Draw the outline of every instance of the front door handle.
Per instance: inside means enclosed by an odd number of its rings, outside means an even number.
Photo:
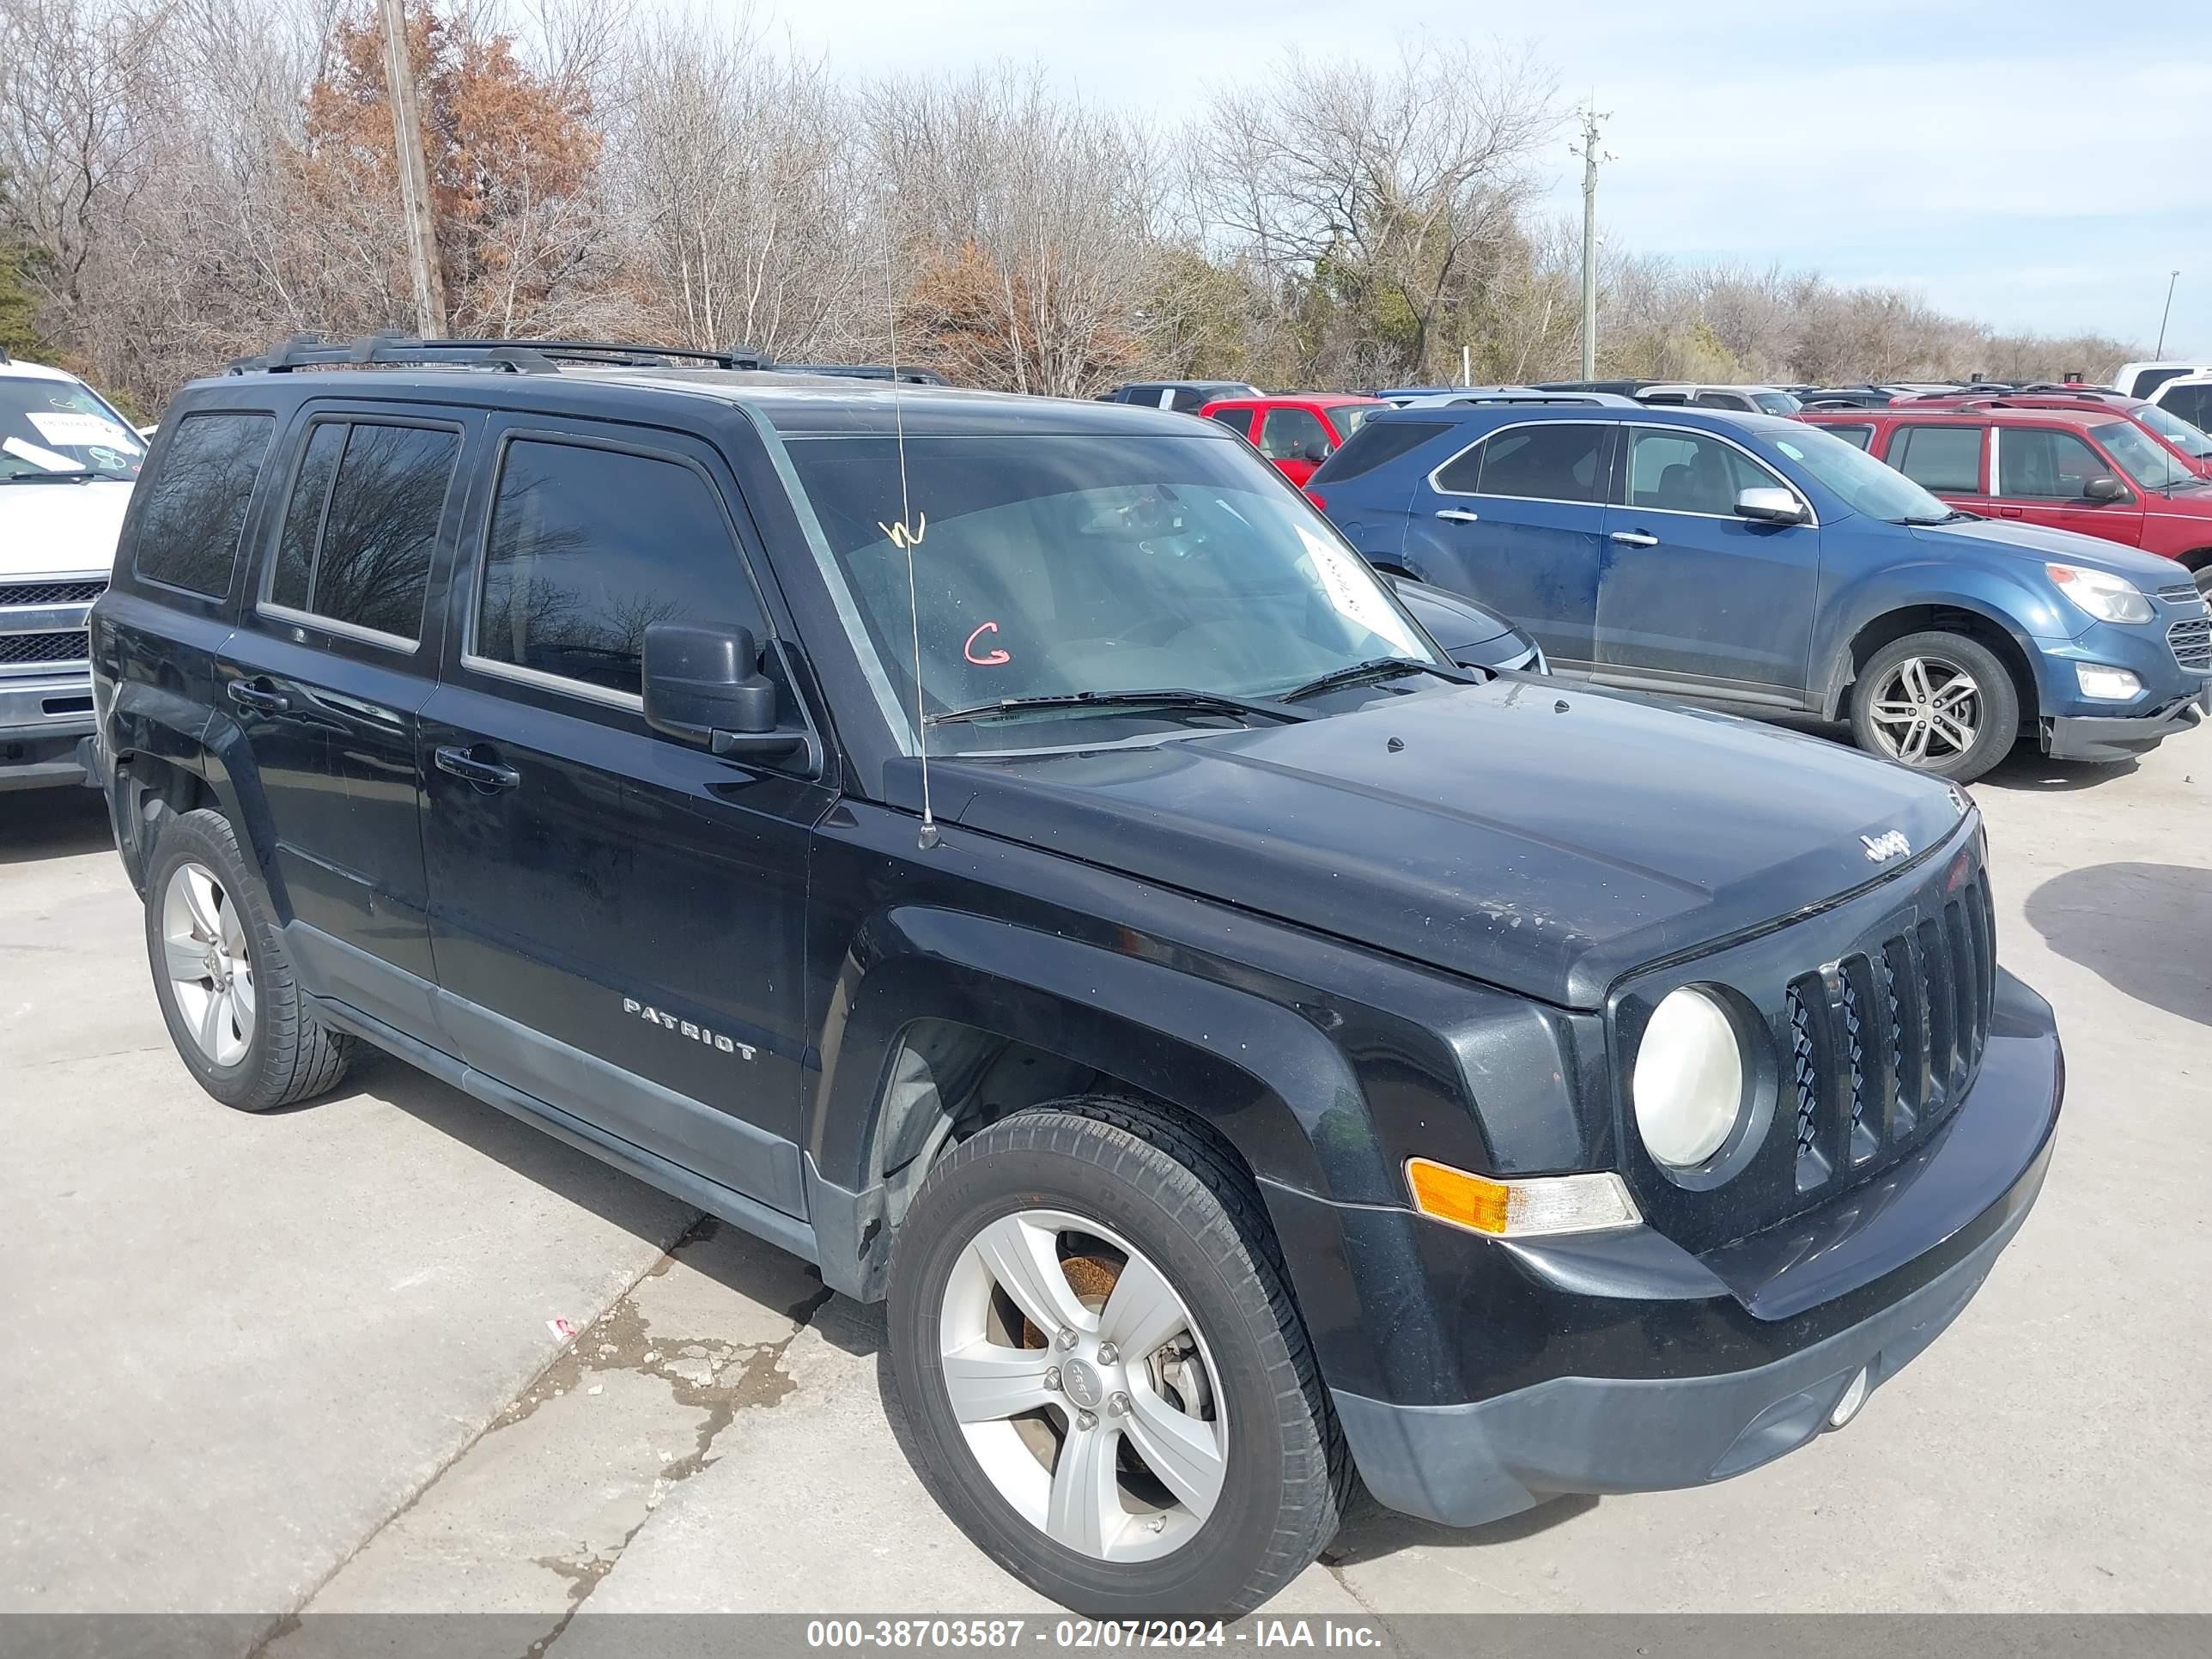
[[[1643,532],[1618,531],[1611,532],[1609,539],[1618,544],[1637,547],[1647,547],[1658,544],[1659,537]]]
[[[1471,524],[1480,522],[1479,514],[1473,511],[1460,509],[1439,509],[1433,514],[1437,519],[1455,523]]]
[[[289,701],[283,694],[268,687],[251,684],[244,681],[234,681],[228,686],[228,694],[234,702],[245,708],[264,713],[277,714],[288,711]]]
[[[494,761],[483,759],[458,746],[440,746],[434,750],[434,763],[438,769],[486,791],[512,788],[520,784],[521,774],[516,769]]]

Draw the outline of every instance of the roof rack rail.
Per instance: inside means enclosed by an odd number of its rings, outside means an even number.
[[[316,334],[297,334],[264,355],[234,359],[228,373],[284,373],[310,368],[408,364],[447,364],[497,368],[514,373],[544,374],[558,372],[561,362],[610,367],[654,367],[696,366],[756,370],[774,367],[765,355],[739,347],[718,350],[640,343],[562,339],[417,338],[384,330],[354,342],[326,342]]]

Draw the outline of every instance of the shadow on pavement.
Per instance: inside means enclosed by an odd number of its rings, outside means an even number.
[[[2056,952],[2088,968],[2116,989],[2148,1006],[2212,1025],[2212,869],[2131,861],[2092,866],[2054,877],[2029,895],[2025,906],[2026,917]]]
[[[2116,763],[2099,763],[2051,759],[2039,753],[2033,742],[2024,742],[1974,786],[2034,793],[2069,793],[2091,788],[2128,776],[2140,769],[2140,763],[2132,758]]]
[[[1443,1550],[1468,1550],[1518,1540],[1567,1523],[1595,1509],[1600,1499],[1588,1495],[1561,1496],[1513,1516],[1476,1528],[1451,1528],[1385,1509],[1363,1491],[1358,1492],[1335,1540],[1322,1551],[1322,1560],[1332,1568],[1356,1565],[1416,1547]]]
[[[0,866],[113,850],[114,844],[103,794],[78,786],[0,793]]]

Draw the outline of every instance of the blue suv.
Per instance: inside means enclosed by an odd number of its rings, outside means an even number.
[[[1954,508],[1844,441],[1790,419],[1682,410],[1472,406],[1378,412],[1312,477],[1306,492],[1375,565],[1477,599],[1531,635],[1556,671],[1611,686],[1736,706],[1847,719],[1867,751],[1957,781],[1978,777],[2030,732],[2045,754],[2075,760],[2119,761],[2200,722],[2212,705],[2212,620],[2192,583],[2169,562],[2081,535],[1988,520]]]

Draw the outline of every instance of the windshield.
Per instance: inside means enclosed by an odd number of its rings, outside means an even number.
[[[87,386],[75,380],[0,375],[0,481],[23,475],[92,473],[96,476],[127,479],[137,477],[146,447],[122,416]]]
[[[2154,404],[2147,404],[2129,411],[2138,422],[2169,442],[2186,454],[2199,458],[2212,457],[2212,436],[2186,420]]]
[[[1808,426],[1772,440],[1781,453],[1799,464],[1856,513],[1896,523],[1936,523],[1957,516],[1953,509],[1917,484],[1860,449],[1817,428]]]
[[[1792,416],[1801,411],[1803,406],[1800,400],[1792,394],[1780,392],[1762,392],[1751,394],[1753,402],[1761,412],[1780,416]]]
[[[1447,665],[1370,568],[1248,446],[1206,437],[981,436],[908,438],[904,450],[913,526],[914,606],[910,613],[908,555],[890,533],[903,517],[898,443],[887,436],[791,438],[787,452],[826,544],[833,585],[849,594],[848,627],[896,699],[897,729],[911,727],[918,629],[922,706],[932,715],[1009,699],[1167,689],[1251,699],[1273,698],[1340,668],[1387,656]],[[950,726],[932,737],[931,750],[1036,746],[1040,722],[1055,726],[1049,742],[1090,740],[1109,721],[1115,737],[1238,720],[1232,714],[1153,705],[1039,711],[1012,720]]]
[[[2168,450],[2131,422],[2124,420],[2116,420],[2094,428],[2094,436],[2139,484],[2146,488],[2162,490],[2199,482],[2197,476]]]

